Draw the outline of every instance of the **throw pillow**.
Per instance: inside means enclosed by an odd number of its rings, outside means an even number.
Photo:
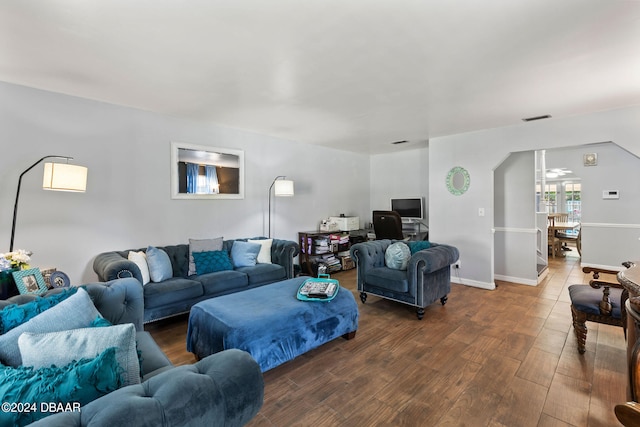
[[[23,366],[30,366],[36,369],[53,365],[63,366],[81,358],[94,358],[105,350],[112,347],[116,347],[116,359],[120,367],[124,368],[123,381],[124,386],[140,383],[140,369],[136,346],[136,333],[135,326],[130,323],[97,328],[84,328],[46,333],[23,333],[18,340]]]
[[[4,334],[10,330],[29,320],[37,315],[61,302],[75,293],[78,287],[71,287],[61,292],[42,297],[38,297],[32,301],[21,305],[13,304],[6,307],[0,311],[0,334]]]
[[[28,321],[12,329],[8,332],[0,336],[0,361],[6,365],[14,366],[19,366],[22,361],[18,344],[18,339],[21,334],[25,332],[41,333],[46,332],[53,332],[88,327],[100,314],[95,307],[88,294],[83,288],[78,288],[76,293],[53,307],[39,314]]]
[[[223,237],[219,237],[211,239],[189,239],[189,266],[188,275],[193,275],[197,273],[197,271],[193,255],[194,252],[218,251],[223,249]]]
[[[128,255],[128,259],[136,264],[140,270],[142,276],[143,282],[142,284],[144,285],[150,282],[150,274],[146,257],[146,254],[142,251],[137,252],[133,251],[129,251]]]
[[[255,266],[257,261],[257,257],[261,247],[259,244],[235,240],[233,243],[231,253],[231,257],[234,267],[244,267]]]
[[[23,426],[50,415],[52,411],[47,410],[48,406],[42,407],[40,403],[68,405],[71,409],[79,411],[80,407],[110,392],[115,390],[121,386],[120,375],[121,368],[116,359],[116,348],[109,348],[93,359],[82,359],[61,367],[49,367],[37,369],[29,367],[21,367],[15,368],[0,366],[0,397],[2,402],[32,404],[27,411],[0,411],[0,426]]]
[[[397,242],[388,246],[385,252],[385,263],[388,268],[400,270],[406,270],[411,254],[409,247],[403,242]]]
[[[152,246],[148,246],[146,253],[147,263],[149,268],[150,278],[151,282],[159,282],[173,277],[173,272],[171,262],[169,256],[164,250]]]
[[[261,248],[257,258],[257,263],[265,263],[272,264],[271,255],[271,250],[273,239],[259,239],[257,240],[248,240],[248,242],[253,243],[260,244]]]
[[[421,250],[430,248],[430,242],[428,241],[409,241],[405,243],[409,246],[412,255],[417,252]]]
[[[193,254],[196,266],[196,271],[198,275],[221,271],[233,270],[233,266],[226,250],[215,251],[195,252]]]

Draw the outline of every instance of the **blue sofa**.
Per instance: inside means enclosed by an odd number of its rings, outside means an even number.
[[[424,316],[424,308],[439,299],[443,305],[446,303],[450,289],[450,265],[458,261],[459,253],[456,247],[431,242],[428,248],[417,251],[411,254],[405,269],[390,268],[385,261],[385,256],[388,246],[400,241],[385,239],[354,244],[350,249],[351,255],[356,264],[357,272],[357,286],[362,303],[366,303],[367,293],[416,307],[417,311],[417,317],[421,320]]]
[[[237,350],[227,350],[207,357],[194,364],[174,367],[155,342],[148,332],[143,331],[143,297],[141,284],[136,279],[128,278],[108,282],[83,285],[100,314],[113,324],[133,323],[137,331],[136,339],[142,362],[141,369],[142,383],[122,387],[81,407],[81,411],[56,413],[29,424],[33,426],[63,427],[76,426],[112,427],[124,425],[139,426],[243,426],[256,415],[262,406],[264,394],[264,382],[259,366],[248,353]],[[6,300],[0,300],[0,311],[10,304],[23,304],[37,298],[33,295],[19,295]],[[60,292],[62,288],[49,291],[46,295]]]
[[[144,286],[144,323],[188,312],[194,304],[210,298],[249,289],[294,277],[293,258],[299,254],[299,245],[292,241],[273,239],[271,250],[271,264],[264,263],[249,267],[244,267],[200,275],[189,275],[189,244],[159,247],[168,254],[172,265],[173,277],[157,283],[151,282]],[[127,259],[129,251],[146,251],[146,248],[101,253],[94,259],[93,268],[101,282],[126,277],[134,277],[142,283],[142,275],[137,265]],[[249,239],[224,240],[222,249],[231,252],[234,241],[261,240],[265,237],[258,237]]]

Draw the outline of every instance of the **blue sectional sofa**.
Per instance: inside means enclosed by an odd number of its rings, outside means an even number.
[[[132,277],[101,283],[82,285],[90,299],[84,296],[86,302],[81,311],[86,307],[96,311],[114,325],[133,325],[137,350],[141,361],[135,360],[136,371],[140,367],[141,382],[119,388],[82,406],[77,410],[49,415],[29,425],[35,426],[60,427],[80,426],[109,427],[128,425],[133,426],[243,426],[256,415],[262,406],[264,395],[264,384],[259,365],[248,353],[238,350],[227,350],[207,357],[194,364],[174,367],[155,342],[149,333],[143,331],[143,294],[141,284]],[[11,310],[8,306],[20,306],[36,299],[35,295],[19,295],[6,300],[0,300],[0,313]],[[16,395],[14,382],[8,395],[2,396],[4,402],[15,403],[35,403],[40,411],[42,402],[27,402],[22,394]],[[0,413],[0,425],[16,425],[9,418],[18,414]],[[22,414],[19,426],[32,419],[32,414]],[[66,290],[58,288],[43,295],[47,298]],[[89,334],[100,334],[105,328],[89,328]],[[66,307],[58,315],[61,320],[68,318]],[[57,327],[63,322],[50,322],[54,328],[48,331],[64,330]],[[33,332],[28,323],[24,323],[24,332]],[[8,375],[6,371],[15,368],[1,367],[2,375]],[[52,392],[51,388],[55,382],[48,383],[47,392]],[[52,307],[37,316],[50,312]],[[10,330],[0,337],[8,336]],[[20,339],[26,335],[22,332]],[[29,356],[23,354],[22,359]]]
[[[188,312],[194,304],[207,299],[249,289],[294,277],[293,258],[299,254],[299,247],[296,242],[276,239],[271,239],[270,263],[258,263],[253,266],[235,268],[231,270],[219,271],[199,275],[195,274],[189,275],[189,244],[182,244],[171,246],[158,247],[169,255],[173,276],[164,280],[144,285],[144,323]],[[141,271],[134,262],[128,260],[128,252],[145,252],[147,248],[100,253],[94,260],[93,267],[100,281],[109,281],[117,278],[132,277],[143,283]],[[263,236],[250,239],[223,240],[222,249],[231,255],[234,242],[238,241],[245,242],[249,240],[267,240]]]

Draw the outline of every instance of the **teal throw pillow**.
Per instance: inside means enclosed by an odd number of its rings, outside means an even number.
[[[40,296],[30,302],[21,305],[13,304],[6,307],[0,311],[0,334],[4,334],[10,330],[26,322],[37,315],[54,306],[76,293],[77,287],[71,287],[59,293],[49,295],[44,297]]]
[[[78,288],[75,294],[66,299],[55,306],[39,314],[28,321],[12,329],[8,332],[0,336],[0,360],[3,364],[13,366],[20,366],[22,361],[18,343],[18,339],[22,333],[27,332],[38,333],[62,331],[71,329],[84,328],[89,327],[100,314],[95,307],[88,293],[82,288]]]
[[[80,407],[117,389],[121,386],[121,374],[122,368],[118,365],[115,348],[109,348],[95,358],[78,360],[61,367],[52,366],[38,369],[23,366],[16,368],[0,366],[0,400],[9,404],[32,404],[27,411],[0,411],[0,426],[23,426],[50,415],[61,404],[63,408],[80,411]],[[47,409],[49,404],[54,405],[54,410]]]
[[[196,267],[196,271],[198,275],[220,271],[233,270],[233,266],[226,250],[220,250],[216,251],[194,252],[192,253]]]
[[[256,265],[258,255],[261,249],[261,244],[246,242],[237,240],[233,242],[231,253],[231,257],[234,267],[248,267]]]
[[[63,366],[75,360],[82,358],[94,358],[108,348],[116,347],[116,358],[119,365],[124,369],[123,376],[123,385],[140,384],[140,368],[136,346],[136,330],[132,323],[123,324],[99,328],[82,328],[63,331],[44,333],[23,333],[19,338],[18,342],[22,359],[22,365],[38,368],[54,365]]]
[[[150,276],[150,280],[153,282],[159,282],[173,277],[173,272],[171,262],[169,256],[164,250],[152,246],[148,246],[146,253],[147,260]]]
[[[406,270],[411,254],[409,247],[403,242],[397,242],[388,246],[385,252],[385,263],[388,268],[399,270]]]
[[[430,248],[431,246],[429,241],[424,240],[422,241],[410,241],[405,243],[409,246],[412,255],[421,250]]]

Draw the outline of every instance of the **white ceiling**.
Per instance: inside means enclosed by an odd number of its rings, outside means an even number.
[[[456,133],[515,124],[524,117],[551,114],[554,118],[640,104],[640,0],[181,0],[1,0],[0,5],[0,80],[180,117],[196,119],[298,141],[362,152],[380,153],[426,145],[429,138]],[[397,140],[408,140],[408,144],[390,145]]]

